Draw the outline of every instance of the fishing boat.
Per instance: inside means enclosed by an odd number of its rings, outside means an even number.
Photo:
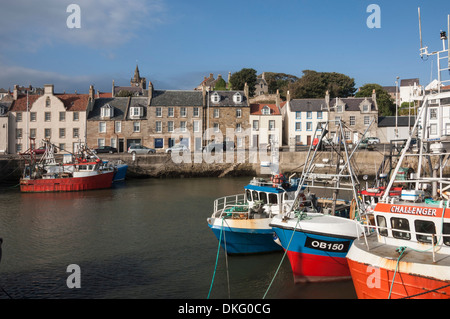
[[[31,193],[36,192],[64,192],[79,191],[108,188],[111,187],[115,171],[113,167],[109,166],[103,164],[102,160],[95,155],[86,148],[82,149],[71,161],[64,160],[64,163],[57,163],[54,156],[54,145],[47,141],[43,141],[46,145],[46,149],[42,157],[37,162],[35,153],[29,150],[21,155],[25,160],[25,166],[23,174],[20,180],[20,188],[21,192]]]
[[[354,151],[358,148],[358,144],[350,154],[345,143],[339,143],[334,146],[333,152],[320,152],[320,146],[327,132],[328,122],[323,122],[316,130],[315,137],[320,133],[320,139],[316,147],[309,150],[300,181],[305,190],[297,192],[295,201],[290,210],[274,217],[270,223],[278,238],[278,242],[283,248],[289,259],[295,283],[306,282],[332,281],[350,279],[350,273],[346,259],[346,255],[352,243],[364,231],[360,224],[367,221],[366,216],[362,214],[364,208],[358,199],[357,190],[359,183],[352,164]],[[325,201],[325,196],[319,196],[315,201],[310,199],[315,197],[311,191],[320,191],[333,197]],[[338,195],[340,191],[348,191],[353,200],[339,200]],[[338,141],[344,140],[344,123],[339,121],[339,134]]]
[[[450,140],[448,136],[448,124],[443,119],[447,119],[450,114],[450,92],[441,91],[442,78],[440,72],[450,69],[450,64],[442,68],[442,59],[449,59],[448,42],[445,50],[446,35],[441,32],[444,50],[428,54],[426,47],[421,49],[421,55],[437,55],[438,71],[438,85],[435,90],[424,96],[415,124],[395,168],[393,176],[397,176],[398,171],[406,164],[418,168],[405,179],[391,178],[380,200],[372,205],[375,225],[365,226],[369,229],[354,242],[347,256],[353,282],[357,296],[361,299],[448,299],[450,295],[450,204],[449,198],[450,180],[447,166],[450,155]],[[399,184],[403,185],[400,196],[395,196],[389,191]],[[411,150],[409,146],[414,137],[417,137],[418,151]],[[450,30],[450,14],[448,20]]]

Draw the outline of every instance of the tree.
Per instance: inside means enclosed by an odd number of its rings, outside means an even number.
[[[227,85],[225,81],[221,76],[220,78],[218,78],[215,84],[214,90],[226,90]]]
[[[391,116],[395,115],[395,104],[393,100],[387,91],[380,85],[373,83],[369,84],[366,84],[360,88],[360,90],[356,93],[355,97],[371,97],[374,89],[375,90],[377,103],[380,116]]]
[[[268,93],[271,94],[275,94],[278,90],[280,94],[280,96],[284,98],[286,97],[286,93],[288,89],[289,84],[294,83],[300,79],[296,76],[290,74],[280,73],[269,72],[265,72],[265,79],[268,85]]]
[[[256,70],[249,68],[243,68],[243,69],[239,71],[232,74],[229,81],[233,90],[243,90],[245,85],[245,83],[247,83],[249,90],[249,96],[253,96],[255,91],[255,87],[257,80]]]
[[[289,88],[292,98],[323,98],[328,90],[330,98],[339,97],[345,97],[352,96],[356,91],[354,79],[344,74],[333,72],[318,72],[311,70],[303,70],[303,76],[296,82],[289,84]]]

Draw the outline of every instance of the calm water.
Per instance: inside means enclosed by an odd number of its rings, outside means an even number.
[[[133,180],[117,185],[112,189],[72,193],[50,194],[23,194],[13,188],[0,188],[0,236],[4,239],[2,260],[0,264],[0,299],[39,298],[138,298],[161,299],[207,299],[216,260],[218,242],[207,225],[206,218],[210,216],[214,198],[241,193],[249,178],[195,178],[190,179],[157,179]],[[225,256],[221,250],[218,265],[210,298],[262,299],[282,259],[283,253],[249,256]],[[351,281],[315,284],[294,284],[288,260],[285,259],[266,297],[271,299],[314,298],[357,298]],[[65,283],[68,277],[67,266],[75,263],[81,268],[81,288],[69,289]],[[227,283],[227,268],[230,285]]]

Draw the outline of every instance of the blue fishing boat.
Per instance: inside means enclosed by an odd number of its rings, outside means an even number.
[[[128,165],[124,163],[119,163],[114,165],[115,171],[114,177],[113,178],[113,182],[123,181],[125,180],[128,167]]]
[[[263,253],[279,251],[283,248],[274,242],[274,232],[269,224],[273,217],[285,210],[289,209],[286,205],[293,202],[298,186],[299,179],[292,176],[288,179],[280,174],[275,174],[268,180],[261,178],[253,178],[248,185],[244,187],[245,192],[242,194],[223,197],[215,200],[214,205],[214,210],[211,217],[207,219],[208,225],[220,242],[221,247],[225,250],[227,254],[242,254]]]

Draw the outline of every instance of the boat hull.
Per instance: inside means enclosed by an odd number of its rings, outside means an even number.
[[[120,164],[116,166],[116,169],[114,175],[113,182],[121,181],[125,180],[128,167],[128,165],[124,164]]]
[[[20,181],[20,188],[21,192],[31,193],[38,192],[62,192],[83,191],[88,190],[110,188],[112,184],[114,173],[112,170],[111,172],[98,174],[96,175],[80,177],[55,178],[45,179],[32,179],[22,178]]]
[[[274,233],[271,227],[268,225],[271,219],[261,220],[238,220],[226,219],[222,224],[222,220],[216,219],[208,219],[208,225],[220,242],[221,247],[226,250],[227,254],[249,254],[266,253],[282,251],[282,247],[275,243],[274,238]]]
[[[375,247],[368,251],[364,248],[364,242],[357,240],[351,248],[347,258],[353,282],[358,299],[450,299],[450,274],[448,265],[440,265],[432,263],[421,263],[416,261],[423,260],[413,251],[409,251],[398,263],[397,260],[399,253],[393,254],[386,258],[389,254],[379,254],[375,252],[382,246]],[[395,247],[391,246],[391,251],[395,251]]]
[[[347,280],[351,278],[350,272],[346,258],[346,254],[354,239],[350,238],[335,237],[328,235],[323,235],[307,233],[301,231],[274,227],[274,231],[280,240],[281,244],[285,250],[290,262],[295,283],[306,282],[327,282],[332,281]]]

